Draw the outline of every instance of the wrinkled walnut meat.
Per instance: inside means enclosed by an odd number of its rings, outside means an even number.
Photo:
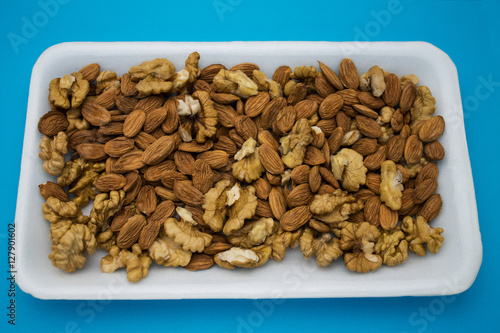
[[[411,252],[420,256],[438,252],[444,241],[438,215],[444,202],[438,192],[438,162],[446,156],[439,140],[445,129],[444,119],[436,113],[436,101],[428,87],[420,85],[416,74],[399,76],[376,65],[358,70],[351,59],[320,59],[319,65],[279,66],[273,73],[261,71],[257,64],[245,62],[229,67],[219,63],[200,68],[200,54],[193,52],[181,63],[175,64],[164,57],[145,61],[130,68],[127,73],[118,73],[94,63],[49,82],[48,111],[39,121],[41,163],[44,170],[53,178],[40,186],[43,216],[50,224],[51,251],[49,258],[54,266],[66,272],[83,268],[88,256],[98,249],[109,252],[101,259],[101,271],[109,273],[126,267],[128,281],[136,282],[146,277],[152,264],[158,269],[176,267],[191,271],[204,270],[216,266],[227,269],[260,267],[270,260],[282,262],[288,250],[299,247],[305,259],[315,258],[318,267],[332,267],[341,256],[348,270],[365,273],[379,269],[382,265],[395,266],[410,261]],[[339,61],[338,71],[325,64]]]
[[[145,253],[143,253],[139,245],[135,244],[131,251],[114,246],[111,248],[108,255],[102,258],[101,263],[101,271],[105,273],[111,273],[120,268],[125,267],[127,272],[127,279],[131,282],[136,282],[148,275],[150,266],[152,262],[151,258]]]
[[[79,108],[90,90],[88,81],[84,79],[81,73],[77,72],[70,75],[68,74],[60,78],[53,79],[50,83],[49,88],[49,102],[55,106],[64,109]]]
[[[44,161],[43,165],[43,169],[50,175],[54,176],[60,174],[64,167],[65,162],[64,157],[68,151],[67,146],[68,140],[67,136],[64,132],[60,132],[52,138],[44,135],[42,138],[39,146],[41,151],[38,156]]]

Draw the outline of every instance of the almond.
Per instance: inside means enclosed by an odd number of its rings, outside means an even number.
[[[177,150],[174,154],[174,168],[170,170],[175,170],[176,167],[181,173],[182,173],[186,175],[192,175],[193,173],[193,166],[195,162],[194,156],[189,153]]]
[[[378,112],[375,111],[361,104],[355,104],[354,106],[353,104],[354,111],[355,110],[362,115],[376,120],[379,116]]]
[[[296,120],[296,109],[292,106],[287,106],[280,110],[277,115],[275,120],[272,126],[274,134],[281,135],[291,130]]]
[[[218,140],[214,145],[214,149],[219,150],[221,150],[225,152],[230,156],[234,156],[238,150],[238,148],[232,139],[231,139],[227,136],[223,135],[218,138]]]
[[[411,135],[416,135],[418,136],[420,129],[423,125],[425,121],[422,121],[412,127],[411,131]]]
[[[97,132],[94,128],[94,130],[81,130],[74,132],[70,137],[69,135],[68,144],[72,149],[76,150],[76,146],[83,143],[95,143],[97,140]]]
[[[133,96],[137,95],[138,92],[136,88],[136,83],[131,80],[131,77],[129,73],[124,73],[121,78],[120,87],[121,91],[124,96]]]
[[[134,148],[134,141],[135,140],[124,137],[119,137],[114,139],[107,142],[104,146],[104,150],[107,155],[114,157],[119,157],[124,154],[130,151]]]
[[[118,136],[123,135],[123,123],[119,122],[109,122],[108,124],[100,126],[99,130],[98,128],[98,133],[104,136]]]
[[[214,182],[212,170],[206,161],[202,160],[196,160],[193,166],[193,170],[192,177],[193,186],[197,189],[202,193],[206,193],[212,186]]]
[[[340,147],[342,139],[344,135],[344,130],[340,127],[336,127],[332,132],[327,140],[329,148],[331,153],[333,153],[337,152]]]
[[[265,92],[259,92],[256,96],[252,96],[248,98],[245,104],[244,110],[245,114],[249,117],[255,117],[261,114],[267,104],[269,103],[270,99],[269,93]]]
[[[376,139],[368,138],[362,138],[355,143],[353,144],[352,149],[354,150],[363,156],[371,155],[372,154],[376,152],[379,146],[379,145]]]
[[[320,69],[322,73],[326,79],[335,89],[339,90],[343,89],[343,86],[341,81],[335,72],[330,68],[323,63],[318,61]]]
[[[175,203],[170,200],[166,200],[158,204],[155,210],[147,220],[148,224],[152,224],[163,225],[166,219],[173,216],[175,212]]]
[[[213,64],[204,68],[200,73],[199,79],[205,81],[209,83],[212,83],[213,79],[222,69],[224,70],[228,69],[223,65],[219,64]]]
[[[135,215],[127,220],[127,221],[120,230],[117,237],[117,246],[123,249],[130,248],[134,244],[135,244],[138,239],[143,228],[146,224],[146,218],[142,215]]]
[[[102,192],[104,192],[115,191],[123,188],[127,182],[126,178],[123,175],[111,173],[112,174],[104,174],[100,176],[99,177],[96,181],[94,186],[98,190]]]
[[[153,110],[146,115],[146,119],[144,125],[144,130],[146,133],[150,133],[162,125],[167,117],[167,112],[168,112],[167,108],[159,108],[154,110]]]
[[[189,271],[194,271],[205,270],[210,268],[214,265],[214,261],[213,257],[205,254],[198,253],[194,253],[191,257],[191,259],[188,265],[187,265],[183,267]]]
[[[356,116],[357,125],[360,132],[366,136],[372,138],[378,138],[382,136],[382,131],[379,124],[373,119],[363,116],[360,115]]]
[[[181,141],[180,136],[175,134],[168,136],[164,136],[158,139],[149,146],[144,152],[142,158],[143,162],[149,165],[157,164],[163,160],[175,150]]]
[[[199,153],[208,151],[209,150],[213,147],[213,143],[211,140],[207,140],[204,144],[200,144],[193,140],[194,141],[188,142],[184,142],[179,145],[178,150],[195,153]]]
[[[324,76],[316,76],[314,85],[317,92],[321,97],[326,97],[335,92],[336,90],[327,80]]]
[[[250,138],[257,139],[258,130],[257,127],[250,117],[243,115],[241,115],[235,118],[235,120],[234,125],[235,123],[235,128],[238,133],[243,139],[245,141],[249,139]]]
[[[402,157],[404,152],[405,145],[405,141],[406,141],[403,137],[399,135],[395,135],[388,140],[387,145],[388,149],[387,154],[387,159],[394,161],[397,164]]]
[[[255,189],[255,193],[257,197],[263,200],[267,200],[269,196],[270,190],[271,192],[271,187],[268,181],[263,178],[260,178],[254,182],[253,185]]]
[[[124,185],[123,190],[127,192],[131,190],[139,181],[139,179],[141,179],[140,175],[139,177],[139,172],[137,170],[131,171],[125,174],[125,177],[127,181],[128,182]]]
[[[131,187],[130,188],[126,193],[123,203],[123,205],[127,205],[131,203],[134,199],[135,200],[138,194],[142,187],[142,182],[143,182],[141,177],[137,177],[135,183],[132,183]],[[127,184],[128,182],[129,178],[128,180],[127,178]]]
[[[386,146],[380,146],[374,154],[369,155],[365,157],[364,162],[365,167],[369,170],[375,170],[379,169],[381,165],[386,159],[388,147]]]
[[[287,210],[286,207],[286,202],[282,189],[279,187],[273,187],[270,192],[269,195],[269,204],[272,212],[274,216],[277,220],[280,220]]]
[[[324,180],[330,184],[333,188],[339,189],[340,187],[340,186],[337,180],[334,176],[332,172],[328,169],[324,167],[319,167],[319,171]]]
[[[362,91],[358,92],[357,96],[361,104],[371,109],[377,110],[382,108],[386,105],[382,98],[373,96],[372,92],[367,92]]]
[[[82,143],[76,147],[77,152],[80,156],[81,157],[89,161],[99,161],[103,160],[107,158],[107,154],[106,154],[104,149],[104,145],[99,143]]]
[[[157,140],[153,135],[146,133],[141,131],[135,136],[133,138],[135,142],[136,146],[143,150],[147,149],[149,146]]]
[[[231,104],[238,101],[240,98],[237,96],[232,94],[224,93],[219,93],[211,92],[210,95],[211,98],[214,102],[219,103],[224,105],[227,104]]]
[[[380,217],[379,219],[381,206],[382,205],[381,201],[379,197],[375,195],[373,195],[366,201],[364,211],[364,219],[373,225],[378,226],[380,225]]]
[[[390,72],[385,78],[386,88],[382,94],[382,98],[388,106],[394,107],[399,104],[401,95],[401,84],[400,80],[398,76]]]
[[[366,206],[366,202],[375,195],[375,193],[369,189],[360,189],[359,191],[353,194],[356,198],[362,200],[365,204]]]
[[[191,181],[175,181],[173,188],[175,194],[177,198],[186,204],[195,206],[203,204],[205,199],[203,193],[201,192],[193,186]]]
[[[401,183],[404,184],[410,179],[410,174],[408,170],[403,166],[399,164],[396,164],[397,170],[398,171],[400,172],[401,176]]]
[[[308,181],[311,192],[316,193],[321,185],[322,178],[319,170],[319,166],[316,166],[312,167],[310,172]]]
[[[280,220],[280,224],[283,230],[288,231],[294,231],[298,229],[304,225],[312,218],[312,214],[307,206],[299,206],[292,209],[283,214]]]
[[[330,119],[335,117],[338,112],[339,112],[343,105],[343,97],[340,95],[336,94],[332,94],[332,95],[327,96],[320,105],[319,108],[319,115],[324,119]]]
[[[442,199],[440,195],[436,193],[428,198],[419,210],[417,215],[419,215],[423,217],[428,223],[432,221],[439,213],[441,211],[442,205]]]
[[[295,106],[296,114],[296,119],[305,118],[309,118],[314,115],[317,111],[319,107],[319,104],[315,101],[306,99],[297,103]]]
[[[326,224],[318,221],[314,219],[310,219],[308,224],[309,226],[310,227],[317,231],[322,233],[326,233],[330,232],[330,227]]]
[[[220,103],[214,103],[214,107],[215,109],[218,113],[218,118],[221,125],[225,127],[234,127],[235,125],[235,120],[238,116],[238,115],[232,106],[228,105],[218,104]]]
[[[417,185],[423,181],[427,179],[432,179],[437,180],[439,174],[439,170],[436,164],[437,163],[429,163],[423,167],[417,176],[415,180],[415,185]]]
[[[442,116],[436,116],[432,117],[424,122],[418,133],[420,140],[424,142],[431,142],[437,140],[443,133],[445,128],[445,124],[444,120]]]
[[[325,133],[322,132],[320,128],[316,127],[313,127],[313,131],[311,131],[312,139],[312,140],[311,144],[316,147],[316,148],[321,149],[325,143],[326,139],[325,138]]]
[[[417,135],[410,135],[406,141],[404,151],[404,157],[408,165],[409,164],[413,164],[419,162],[422,155],[423,150],[423,146],[422,142],[418,139]]]
[[[46,200],[51,197],[55,197],[61,201],[66,202],[70,201],[68,194],[57,184],[53,182],[47,181],[46,183],[39,185],[39,190],[42,197]]]
[[[157,199],[155,191],[153,186],[149,185],[144,185],[140,190],[137,196],[136,201],[137,209],[143,213],[148,216],[156,210],[157,204]]]
[[[415,205],[413,201],[414,189],[409,188],[402,191],[402,205],[400,209],[398,210],[398,214],[403,216],[407,215],[410,211],[412,211]]]
[[[220,252],[226,251],[232,248],[234,246],[233,245],[226,242],[212,242],[212,244],[211,244],[203,250],[203,253],[210,255],[214,255]]]
[[[171,134],[178,130],[179,122],[179,116],[177,112],[177,102],[173,99],[168,99],[163,106],[166,110],[167,115],[161,126],[161,129],[167,134]]]
[[[372,173],[368,173],[366,176],[366,181],[365,185],[374,193],[378,195],[380,194],[381,175],[380,174]]]
[[[339,111],[341,112],[338,112],[335,119],[336,119],[336,126],[340,127],[344,130],[343,131],[344,134],[350,131],[351,123],[351,118],[346,115],[343,111]]]
[[[144,124],[146,119],[146,115],[144,111],[140,110],[136,110],[131,112],[125,120],[123,126],[123,135],[130,138],[136,136],[141,130]]]
[[[258,70],[260,69],[259,66],[253,63],[242,63],[234,66],[229,69],[231,71],[235,71],[240,70],[244,73],[249,77],[252,77],[252,74],[254,70]]]
[[[286,199],[287,204],[289,208],[306,205],[309,203],[312,198],[313,195],[310,189],[309,184],[305,183],[306,184],[301,184],[296,186],[290,193]]]
[[[416,88],[415,84],[411,81],[405,81],[403,85],[400,101],[400,109],[403,114],[407,113],[410,109],[416,97]]]
[[[148,167],[142,170],[144,179],[150,182],[153,182],[158,181],[162,178],[164,173],[167,171],[174,171],[177,169],[176,164],[173,160],[167,160],[152,166],[148,166]],[[192,161],[194,164],[194,157]],[[173,182],[172,185],[173,187]]]
[[[260,145],[264,145],[265,144],[271,146],[274,150],[278,151],[280,147],[280,145],[276,140],[270,131],[260,131],[258,135],[258,141]]]
[[[120,210],[114,215],[110,225],[110,229],[113,231],[119,231],[125,224],[134,214],[133,210],[129,207],[124,207]]]
[[[146,226],[144,226],[139,236],[138,243],[143,250],[147,249],[151,246],[158,235],[161,228],[166,219],[170,217],[174,214],[175,210],[175,204],[171,201],[167,200],[158,205],[154,213],[148,218]]]
[[[211,150],[213,151],[208,151],[201,153],[197,156],[197,159],[199,159],[203,160],[208,163],[209,166],[213,169],[220,169],[226,166],[229,160],[229,155],[225,151],[219,150]]]
[[[307,183],[309,179],[309,174],[311,169],[310,166],[306,165],[305,163],[294,168],[291,172],[291,178],[295,184],[300,184]]]
[[[138,243],[142,250],[146,250],[151,246],[158,235],[160,230],[163,224],[147,223],[142,229],[138,239]]]
[[[335,119],[323,119],[319,121],[318,121],[315,126],[319,128],[325,135],[326,136],[330,136],[334,130],[338,127]]]
[[[424,145],[424,153],[427,159],[433,161],[439,161],[443,159],[445,155],[445,151],[443,147],[439,141],[433,141],[435,142],[431,142]]]
[[[402,111],[401,113],[400,109],[399,109],[394,112],[392,117],[391,118],[391,126],[393,130],[397,132],[401,131],[402,128],[404,124]]]
[[[350,106],[356,104],[360,104],[360,102],[357,96],[358,95],[358,91],[354,89],[342,89],[344,90],[340,90],[335,93],[336,94],[342,95],[344,100],[344,105],[346,105]]]
[[[40,119],[38,123],[38,128],[39,132],[43,134],[48,136],[52,136],[57,135],[60,131],[65,131],[69,124],[66,115],[61,112],[57,111],[49,111],[43,115]]]
[[[426,179],[421,182],[417,185],[416,185],[414,193],[413,200],[415,204],[419,204],[425,201],[437,190],[438,184],[437,180],[433,179]]]
[[[335,188],[330,185],[326,184],[322,184],[320,187],[320,188],[317,193],[319,195],[325,194],[329,194],[335,191]]]
[[[310,145],[306,147],[306,149],[303,162],[311,166],[324,164],[326,160],[324,155],[322,151],[321,151],[317,148],[311,145]]]
[[[165,170],[161,172],[161,178],[160,178],[162,185],[166,188],[170,190],[173,190],[175,181],[183,181],[188,180],[187,176],[179,172],[172,170]]]
[[[274,216],[271,209],[269,204],[268,201],[260,199],[258,199],[255,215],[260,217],[273,218]]]
[[[304,100],[307,95],[307,87],[302,83],[297,83],[293,88],[289,96],[288,95],[287,103],[291,105],[294,105],[303,100]]]
[[[261,126],[263,129],[267,129],[271,127],[277,116],[279,111],[284,108],[287,104],[286,99],[282,97],[278,97],[270,101],[264,108],[261,113]]]
[[[96,97],[97,98],[93,101],[108,110],[112,110],[115,105],[115,98],[119,95],[120,91],[120,90],[116,88],[110,87],[102,93]]]
[[[411,131],[410,127],[406,124],[404,124],[400,132],[400,135],[406,139],[412,134]]]
[[[280,175],[284,173],[284,164],[277,151],[267,144],[264,144],[259,147],[259,154],[260,160],[265,169],[269,172],[273,174]]]
[[[146,114],[162,106],[164,102],[164,98],[161,96],[156,95],[152,95],[142,99],[136,104],[135,109],[143,110]]]
[[[115,105],[117,109],[124,113],[129,114],[134,110],[136,103],[137,105],[138,100],[132,97],[127,97],[120,95],[115,100]]]
[[[272,80],[277,82],[281,87],[282,88],[284,88],[286,83],[290,79],[290,75],[292,72],[291,68],[288,66],[281,66],[277,68],[276,69],[273,75]]]
[[[245,140],[241,137],[235,129],[231,129],[229,132],[229,136],[235,143],[238,147],[240,147],[244,144]]]
[[[100,68],[99,64],[95,63],[94,63],[87,65],[78,71],[83,75],[83,78],[91,83],[95,81],[99,75],[100,73]]]
[[[381,204],[379,213],[380,225],[384,230],[391,230],[395,228],[397,224],[398,220],[398,215],[397,211],[394,211],[386,206],[385,204]]]
[[[339,77],[343,85],[347,88],[353,89],[357,89],[359,85],[359,73],[353,61],[349,58],[344,58],[341,62],[339,66]]]
[[[165,188],[161,186],[159,186],[155,187],[155,189],[156,194],[162,199],[165,200],[170,200],[175,202],[179,202],[180,201],[175,195],[173,191]]]
[[[81,110],[82,116],[92,125],[96,126],[100,126],[105,125],[111,121],[111,115],[109,111],[95,102],[83,102]]]

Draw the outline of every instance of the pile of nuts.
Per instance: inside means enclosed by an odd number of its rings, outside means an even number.
[[[384,265],[394,266],[405,262],[410,251],[420,256],[438,252],[443,242],[442,229],[429,224],[441,211],[442,199],[437,193],[438,161],[444,158],[444,149],[438,140],[445,128],[442,116],[434,116],[435,100],[427,86],[421,86],[415,74],[401,77],[374,66],[360,76],[351,58],[341,60],[337,73],[326,65],[297,67],[279,66],[270,78],[254,63],[241,63],[228,69],[219,63],[199,68],[200,55],[195,52],[188,56],[184,69],[177,71],[170,61],[160,58],[134,66],[120,77],[114,71],[104,71],[95,63],[50,82],[49,99],[51,110],[40,118],[38,128],[43,135],[39,148],[44,170],[58,180],[40,185],[44,218],[50,222],[51,264],[68,273],[84,267],[87,252],[90,256],[99,248],[109,252],[101,261],[101,271],[109,273],[125,266],[129,281],[135,282],[147,276],[151,264],[186,268],[193,271],[207,269],[215,265],[230,269],[237,267],[254,268],[264,265],[270,258],[282,261],[287,249],[299,246],[305,258],[315,257],[318,266],[327,266],[342,256],[348,270],[366,273]],[[93,200],[90,216],[84,216],[81,209]]]

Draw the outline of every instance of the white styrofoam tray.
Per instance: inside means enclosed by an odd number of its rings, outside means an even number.
[[[482,260],[482,248],[472,176],[465,134],[462,108],[456,67],[446,54],[431,44],[420,42],[373,42],[369,43],[301,42],[229,42],[225,43],[119,42],[115,43],[65,43],[52,46],[40,56],[33,69],[30,88],[16,215],[18,235],[18,284],[26,292],[43,299],[171,299],[194,298],[287,298],[445,295],[463,292],[474,282]],[[286,64],[293,68],[300,65],[317,65],[318,59],[337,71],[341,58],[352,57],[361,74],[376,64],[398,75],[416,73],[422,83],[430,88],[437,101],[437,112],[446,119],[446,131],[440,140],[446,150],[446,157],[440,164],[439,191],[444,202],[441,214],[431,224],[444,228],[445,243],[437,255],[428,254],[425,258],[411,254],[405,264],[394,267],[384,266],[377,271],[366,274],[353,273],[345,268],[341,257],[328,268],[317,267],[314,259],[305,260],[298,249],[288,251],[284,261],[280,263],[271,260],[264,266],[253,270],[243,269],[227,270],[216,267],[206,271],[190,272],[181,268],[164,268],[153,264],[147,278],[135,284],[127,282],[124,269],[111,274],[101,273],[99,264],[104,252],[100,251],[90,257],[84,268],[72,274],[65,273],[51,265],[48,256],[50,252],[49,223],[44,220],[41,210],[43,202],[37,185],[53,179],[43,171],[38,146],[41,136],[37,129],[38,118],[50,109],[47,99],[49,80],[77,70],[89,63],[98,62],[103,70],[114,70],[121,76],[133,65],[159,57],[169,58],[177,68],[183,68],[185,59],[193,50],[201,54],[200,68],[216,62],[228,67],[241,62],[257,63],[266,74],[271,75],[276,67]]]

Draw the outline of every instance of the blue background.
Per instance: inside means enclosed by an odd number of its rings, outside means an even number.
[[[400,332],[497,330],[500,323],[500,305],[498,251],[499,219],[498,212],[498,128],[500,121],[500,48],[499,1],[400,1],[396,13],[383,16],[391,6],[389,1],[291,1],[281,2],[240,0],[180,1],[169,3],[165,1],[91,1],[61,0],[57,8],[52,8],[51,16],[40,14],[45,8],[37,1],[2,0],[0,4],[0,65],[2,96],[0,130],[2,189],[0,204],[0,330],[67,332],[114,331],[118,329],[140,330],[249,332],[278,331],[358,331],[363,330]],[[465,292],[453,297],[418,297],[355,299],[298,299],[280,300],[279,304],[264,300],[112,301],[107,302],[79,301],[41,301],[17,289],[16,299],[17,309],[16,327],[7,324],[6,243],[7,224],[14,220],[30,74],[36,59],[46,48],[57,43],[71,41],[229,41],[233,40],[392,41],[428,41],[448,53],[458,68],[468,143],[474,178],[484,252],[482,267],[473,286]],[[36,31],[23,31],[23,26],[34,21],[40,24]],[[498,82],[492,86],[484,85],[484,80]],[[12,42],[14,34],[25,39]]]

